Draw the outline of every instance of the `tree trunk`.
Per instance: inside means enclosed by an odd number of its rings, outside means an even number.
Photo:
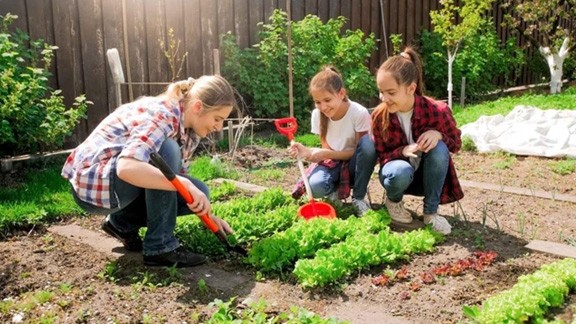
[[[448,83],[447,87],[448,93],[448,105],[450,109],[454,109],[452,107],[452,98],[453,84],[452,69],[456,54],[452,54],[449,50],[448,52]]]
[[[563,63],[568,54],[568,45],[569,39],[565,38],[562,45],[560,49],[557,53],[552,53],[549,47],[540,47],[539,51],[546,61],[548,65],[550,73],[550,94],[561,93],[562,82],[563,68]]]

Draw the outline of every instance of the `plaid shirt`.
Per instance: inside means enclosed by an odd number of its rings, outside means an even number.
[[[106,208],[115,208],[111,202],[110,173],[114,172],[117,159],[121,157],[131,158],[145,162],[149,161],[151,153],[158,150],[167,138],[172,138],[181,144],[182,162],[182,168],[180,172],[184,174],[188,173],[189,159],[200,141],[199,137],[190,130],[183,129],[181,109],[178,103],[168,101],[155,97],[145,97],[136,101],[121,106],[103,120],[82,144],[78,146],[68,157],[63,167],[61,175],[69,180],[80,199],[95,206]]]
[[[457,153],[461,146],[461,132],[457,127],[451,111],[445,103],[434,100],[430,98],[415,95],[414,109],[411,121],[411,127],[414,140],[416,140],[425,132],[429,130],[434,130],[439,131],[442,135],[442,139],[451,153]],[[383,139],[382,119],[379,115],[374,121],[372,128],[377,156],[381,167],[390,161],[400,159],[408,161],[408,159],[402,155],[403,148],[408,144],[408,140],[401,126],[396,114],[389,114],[389,123],[387,141]],[[456,170],[451,156],[449,162],[449,169],[442,189],[441,202],[443,204],[459,200],[463,198],[464,194],[457,177]]]

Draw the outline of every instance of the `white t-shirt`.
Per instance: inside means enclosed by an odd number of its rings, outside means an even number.
[[[371,122],[370,114],[366,108],[360,104],[350,100],[349,99],[350,105],[347,112],[341,119],[336,121],[329,119],[326,137],[326,141],[333,151],[341,151],[355,149],[356,133],[359,132],[370,132]],[[317,108],[312,111],[311,126],[311,132],[320,135],[320,116],[321,112]]]
[[[414,111],[413,109],[407,112],[395,112],[399,120],[401,127],[406,135],[409,144],[415,143],[412,133],[411,124],[411,119]],[[421,158],[421,152],[417,152],[418,158],[409,157],[410,164],[414,167],[415,171],[419,167]]]

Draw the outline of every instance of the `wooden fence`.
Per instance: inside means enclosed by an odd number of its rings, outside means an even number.
[[[24,30],[34,39],[42,38],[48,43],[58,46],[52,69],[51,86],[62,90],[66,102],[69,106],[75,97],[83,93],[95,104],[88,109],[88,120],[82,123],[71,140],[78,144],[116,106],[113,83],[106,59],[106,49],[115,48],[119,50],[127,81],[136,82],[170,82],[170,67],[160,44],[169,42],[168,31],[173,30],[175,39],[181,42],[181,52],[189,52],[180,77],[212,74],[214,67],[213,49],[219,48],[219,35],[230,31],[235,34],[241,47],[248,47],[258,42],[258,22],[266,22],[275,8],[286,10],[286,0],[0,0],[0,16],[9,12],[20,16],[10,28]],[[337,16],[347,17],[346,29],[360,29],[367,33],[374,33],[377,39],[383,40],[370,59],[370,70],[375,69],[392,48],[387,36],[401,33],[405,43],[411,43],[420,29],[431,29],[429,11],[438,9],[438,0],[291,0],[292,20],[300,20],[308,14],[316,14],[324,21]],[[133,86],[133,95],[156,94],[164,89],[156,85],[140,84]],[[502,19],[502,15],[495,5],[494,16],[498,26]],[[505,39],[509,36],[506,31],[498,27],[499,37]],[[525,75],[519,84],[529,84],[529,77]],[[126,101],[128,91],[122,91]]]

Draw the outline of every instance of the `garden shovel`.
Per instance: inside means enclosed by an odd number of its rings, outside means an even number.
[[[190,204],[194,202],[192,195],[189,193],[178,179],[175,174],[162,158],[157,152],[153,152],[150,156],[151,161],[163,174],[172,184],[176,188],[178,193],[183,197],[186,203]],[[228,241],[226,235],[222,229],[219,229],[218,225],[212,220],[208,214],[201,215],[198,215],[205,226],[216,235],[220,242],[224,244],[228,251],[233,251],[247,257],[247,251],[239,246],[232,246]]]
[[[309,182],[301,158],[297,155],[297,161],[301,176],[305,186],[307,195],[309,202],[298,209],[298,216],[308,219],[315,217],[322,217],[330,219],[336,218],[336,213],[333,207],[329,204],[322,202],[316,202],[313,197]],[[294,135],[297,130],[297,120],[293,117],[287,117],[274,120],[276,128],[281,134],[287,137],[292,145],[294,142]]]

